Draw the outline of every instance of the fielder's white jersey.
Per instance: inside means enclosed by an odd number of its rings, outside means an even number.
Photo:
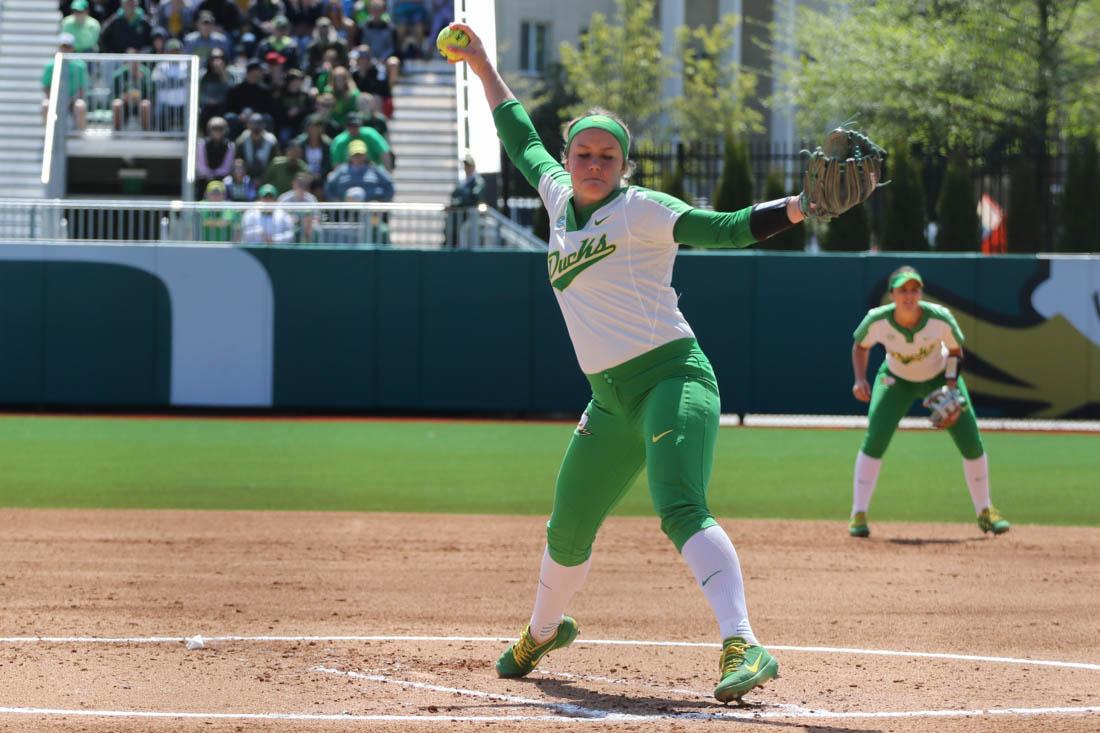
[[[943,373],[949,349],[960,348],[964,342],[964,337],[953,316],[947,308],[940,305],[920,301],[922,315],[920,320],[911,330],[898,325],[894,319],[895,306],[893,303],[870,310],[853,334],[855,342],[866,349],[880,343],[886,348],[886,366],[892,374],[908,381],[921,382],[929,380]]]
[[[678,298],[670,283],[678,247],[672,233],[677,220],[689,207],[671,197],[631,185],[593,212],[581,228],[576,227],[572,202],[573,193],[569,173],[560,169],[542,174],[537,188],[549,214],[551,227],[548,250],[548,272],[582,371],[590,375],[620,364],[674,340],[695,336],[678,307]]]

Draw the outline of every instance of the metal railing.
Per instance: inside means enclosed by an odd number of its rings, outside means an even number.
[[[182,192],[193,191],[197,140],[199,61],[198,56],[178,54],[58,54],[54,58],[41,179],[48,192],[60,193],[64,191],[66,140],[173,141],[184,144]],[[85,107],[86,126],[78,128],[70,111],[73,99],[79,96]],[[81,83],[82,89],[69,88],[73,82]]]
[[[156,202],[53,199],[49,200],[0,200],[0,242],[35,243],[176,243],[218,245],[313,245],[345,247],[455,248],[459,249],[504,248],[537,251],[546,249],[546,244],[487,205],[454,211],[439,204],[352,203],[268,203],[160,201]]]

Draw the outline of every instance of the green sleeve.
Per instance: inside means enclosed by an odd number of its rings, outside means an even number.
[[[360,132],[362,138],[368,147],[368,151],[373,162],[380,163],[384,154],[389,153],[391,148],[385,138],[376,130],[370,127],[362,126]]]
[[[547,173],[569,177],[562,166],[547,151],[522,105],[517,100],[511,99],[504,102],[494,109],[493,116],[499,137],[509,158],[533,188],[537,190],[542,176]]]
[[[673,230],[675,241],[682,244],[707,248],[741,248],[751,245],[756,241],[749,228],[749,219],[753,207],[749,206],[734,212],[716,212],[690,208],[679,217]]]

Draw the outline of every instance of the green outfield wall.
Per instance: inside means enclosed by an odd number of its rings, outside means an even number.
[[[545,256],[536,253],[372,250],[262,249],[120,245],[0,245],[0,404],[12,407],[230,407],[330,411],[458,413],[580,413],[588,396],[545,272]],[[1100,417],[1100,258],[777,254],[752,252],[682,252],[673,283],[681,296],[680,305],[719,374],[724,412],[853,414],[863,408],[850,397],[850,335],[868,308],[883,302],[885,275],[901,264],[914,264],[925,276],[928,298],[951,307],[967,337],[966,373],[980,413],[990,417]]]

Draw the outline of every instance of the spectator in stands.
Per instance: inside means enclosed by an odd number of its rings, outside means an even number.
[[[248,244],[284,244],[293,242],[295,234],[295,223],[289,214],[277,206],[277,197],[278,193],[273,185],[267,184],[259,189],[260,207],[245,212],[242,223],[242,242]]]
[[[161,54],[165,53],[165,49],[166,41],[171,37],[167,30],[161,27],[153,27],[151,34],[151,47],[148,53],[157,54]]]
[[[245,162],[239,157],[233,160],[230,175],[223,179],[229,198],[234,201],[246,202],[255,200],[255,188],[252,178],[248,175]]]
[[[369,46],[365,45],[359,45],[349,53],[349,57],[352,67],[353,80],[357,88],[362,92],[380,96],[387,96],[391,93],[386,76],[386,67],[373,54]]]
[[[363,142],[372,163],[383,165],[387,170],[392,169],[392,155],[388,141],[374,129],[363,125],[362,119],[357,112],[348,116],[346,130],[333,139],[331,150],[331,159],[334,166],[339,165],[348,160],[351,143],[357,140]]]
[[[367,157],[367,144],[357,139],[351,141],[348,146],[349,160],[333,169],[325,182],[325,196],[328,201],[343,201],[348,190],[354,187],[361,187],[366,193],[366,201],[391,201],[394,194],[394,187],[391,177],[385,169],[370,162]]]
[[[164,29],[173,37],[181,40],[191,31],[195,21],[195,0],[161,0],[155,15],[155,25]]]
[[[140,121],[140,130],[151,130],[151,101],[153,94],[153,86],[149,69],[144,63],[134,60],[117,66],[112,75],[112,115],[113,129],[117,131],[129,126],[136,116]],[[125,53],[134,55],[137,50],[130,48]]]
[[[268,167],[278,154],[279,150],[278,142],[274,135],[265,129],[265,116],[258,112],[253,112],[248,118],[248,128],[236,139],[236,157],[245,160],[247,173],[253,181],[261,181]]]
[[[306,53],[311,75],[316,76],[320,71],[325,70],[324,63],[326,53],[330,50],[335,50],[339,59],[328,68],[338,65],[347,65],[348,47],[339,37],[333,28],[330,20],[325,16],[318,20],[308,44]]]
[[[87,115],[87,105],[84,98],[88,89],[88,74],[86,62],[80,60],[67,60],[62,68],[68,68],[67,93],[74,129],[85,130]],[[54,59],[52,55],[44,68],[42,78],[44,97],[41,107],[43,125],[47,120],[54,69]],[[62,53],[74,53],[74,40],[72,34],[65,32],[58,36],[58,50]],[[60,121],[65,121],[64,115],[59,115]]]
[[[155,130],[180,130],[184,128],[184,121],[189,100],[189,67],[184,61],[160,61],[152,69],[152,81],[155,89],[154,108]],[[182,54],[182,44],[177,38],[169,38],[165,45],[165,54]]]
[[[351,48],[358,45],[359,29],[355,22],[345,14],[343,2],[329,2],[326,8],[326,17],[330,22],[334,31],[346,48]]]
[[[275,131],[280,143],[284,143],[299,134],[304,129],[305,121],[313,111],[314,104],[312,98],[303,88],[304,76],[299,69],[290,69],[286,75],[286,85],[278,94],[276,98],[275,123]]]
[[[333,139],[344,131],[344,126],[336,122],[332,117],[332,113],[335,103],[335,99],[331,93],[322,93],[317,96],[316,101],[316,110],[314,115],[321,120],[324,134]]]
[[[360,93],[358,100],[359,104],[359,115],[362,121],[363,126],[372,128],[388,140],[388,123],[383,115],[378,113],[379,103],[378,98],[373,95],[366,93]]]
[[[318,88],[321,93],[332,93],[334,104],[331,114],[332,120],[341,126],[346,126],[347,117],[358,110],[358,101],[359,91],[355,86],[348,69],[343,66],[337,66],[327,78],[323,87]]]
[[[278,197],[278,203],[289,203],[318,204],[318,199],[310,190],[314,176],[307,172],[296,174],[293,180],[291,189]],[[292,212],[291,215],[295,222],[296,230],[296,242],[313,242],[313,228],[319,220],[319,212],[315,209],[311,211],[302,211]]]
[[[232,83],[226,68],[225,53],[219,48],[212,49],[206,63],[206,68],[199,80],[200,128],[205,127],[210,119],[225,114],[227,95]]]
[[[225,119],[215,116],[208,121],[206,127],[207,135],[196,143],[196,175],[199,191],[207,191],[207,184],[211,181],[221,182],[224,177],[230,175],[235,154],[235,143],[228,139],[228,125]]]
[[[248,12],[248,20],[254,34],[261,39],[269,37],[274,31],[274,21],[276,17],[285,17],[285,9],[281,0],[253,0]]]
[[[385,0],[371,0],[368,9],[370,18],[361,29],[360,40],[372,49],[376,57],[385,62],[389,57],[397,55],[399,46],[395,28],[385,16],[386,6]]]
[[[291,25],[291,34],[297,38],[301,38],[310,36],[318,20],[323,16],[324,6],[324,0],[284,0],[286,11],[285,13]]]
[[[295,140],[291,140],[287,145],[285,154],[274,158],[261,179],[261,183],[274,185],[280,195],[289,190],[296,175],[309,172],[308,165],[304,162],[302,146]]]
[[[203,203],[207,205],[200,208],[201,240],[207,242],[223,242],[232,243],[238,240],[240,217],[239,212],[229,209],[215,208],[226,201],[227,187],[221,180],[211,180],[206,184]]]
[[[187,34],[184,39],[184,49],[186,53],[198,55],[203,62],[207,60],[214,49],[220,49],[228,62],[234,58],[233,46],[228,36],[220,31],[216,30],[214,14],[208,10],[201,10],[197,16],[197,30]]]
[[[468,153],[461,160],[466,178],[452,191],[449,202],[445,246],[466,248],[472,238],[470,229],[476,226],[477,218],[471,215],[473,209],[484,202],[485,180],[476,170],[476,164],[472,154]]]
[[[230,0],[202,0],[196,9],[200,15],[205,11],[209,12],[214,18],[214,22],[218,29],[228,37],[235,40],[239,37],[243,20],[239,7]],[[226,52],[228,56],[232,57],[231,52]]]
[[[99,41],[100,49],[107,53],[124,53],[130,48],[141,50],[149,48],[151,44],[152,29],[145,17],[144,11],[137,6],[137,0],[122,0],[120,10],[102,28]]]
[[[273,30],[271,35],[263,40],[256,49],[257,57],[263,59],[271,52],[275,52],[284,58],[284,64],[288,69],[300,69],[301,65],[297,41],[289,34],[290,24],[285,15],[280,15],[275,17],[272,23]]]
[[[235,114],[240,115],[248,110],[274,117],[275,106],[271,88],[264,81],[264,73],[263,64],[258,60],[254,59],[249,61],[246,67],[246,75],[242,82],[230,88],[227,94],[226,105],[228,111]]]
[[[73,0],[71,6],[72,14],[64,18],[61,24],[61,32],[71,34],[74,40],[73,47],[74,51],[80,53],[97,52],[101,27],[99,22],[88,13],[88,0]]]
[[[397,37],[398,49],[398,54],[402,60],[423,58],[424,42],[427,31],[428,15],[423,0],[395,0],[393,18]]]
[[[323,182],[332,168],[331,157],[331,138],[324,133],[325,120],[317,115],[312,115],[307,121],[307,130],[294,139],[302,146],[303,156],[314,183],[319,184]]]

